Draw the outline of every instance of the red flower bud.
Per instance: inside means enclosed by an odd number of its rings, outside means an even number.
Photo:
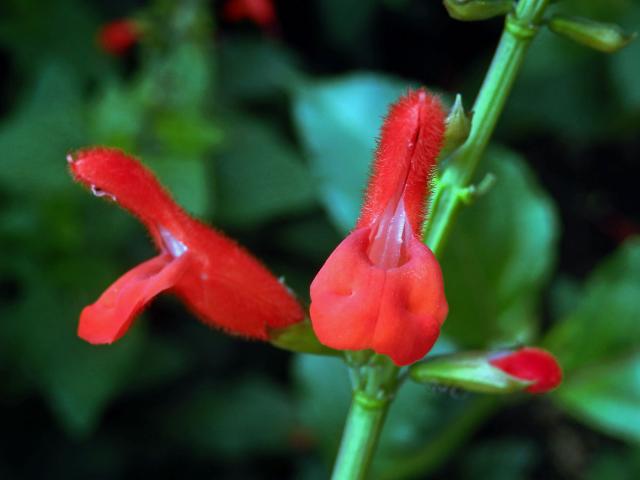
[[[531,393],[544,393],[557,387],[562,382],[562,371],[557,361],[553,355],[546,351],[538,348],[525,347],[515,351],[497,354],[490,359],[490,363],[506,373],[520,379],[535,382],[525,389]]]
[[[224,7],[223,15],[226,20],[234,22],[240,21],[244,19],[250,20],[261,27],[267,29],[272,28],[276,23],[276,14],[271,0],[229,0]]]
[[[140,35],[140,29],[135,21],[127,19],[122,19],[105,24],[98,33],[97,37],[98,43],[102,50],[110,54],[118,56],[125,54],[138,40]]]
[[[433,172],[444,134],[444,114],[439,100],[421,89],[410,93],[393,105],[384,124],[363,208],[355,229],[333,252],[311,284],[311,318],[315,332],[321,342],[334,349],[347,350],[369,349],[390,356],[397,365],[407,365],[423,357],[433,347],[448,311],[440,267],[432,252],[421,241],[418,235],[423,221],[429,181]]]
[[[135,267],[110,286],[95,303],[85,308],[81,314],[78,335],[91,343],[110,343],[121,337],[127,330],[137,314],[159,293],[166,291],[174,293],[207,324],[221,328],[228,332],[258,339],[267,339],[267,328],[282,328],[303,319],[303,311],[291,294],[261,263],[233,241],[190,217],[175,203],[150,172],[137,161],[117,150],[104,148],[93,148],[80,151],[68,157],[71,173],[77,181],[89,187],[98,196],[107,196],[135,215],[147,228],[161,254]]]

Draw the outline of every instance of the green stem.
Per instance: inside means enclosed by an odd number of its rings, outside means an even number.
[[[364,479],[372,459],[388,407],[388,401],[377,401],[367,396],[362,392],[355,392],[343,434],[343,438],[332,477],[333,480],[352,479]]]
[[[442,249],[462,203],[468,198],[467,189],[488,144],[523,61],[527,49],[537,30],[538,25],[549,0],[520,0],[514,13],[507,17],[505,27],[495,54],[473,108],[474,113],[470,135],[464,145],[454,153],[434,195],[430,217],[422,232],[424,241],[439,258],[442,253]],[[368,369],[364,378],[364,387],[356,389],[347,419],[340,448],[332,476],[333,480],[348,480],[365,478],[374,453],[390,401],[397,386],[399,370],[387,359]],[[441,436],[447,445],[455,445],[491,412],[491,408],[479,407],[470,412],[469,421],[453,424]],[[425,447],[423,455],[412,464],[412,469],[432,465],[447,449],[438,445]]]
[[[356,386],[344,430],[340,447],[332,475],[332,480],[341,480],[364,479],[371,463],[390,402],[397,388],[399,370],[386,356],[375,355],[362,368],[364,375],[363,383]]]
[[[485,151],[521,66],[527,49],[537,30],[536,25],[540,20],[549,0],[520,0],[515,13],[507,17],[504,31],[489,69],[474,105],[471,131],[465,144],[452,156],[439,184],[432,203],[432,211],[423,231],[423,238],[430,247],[436,256],[441,256],[444,245],[460,208],[465,200],[465,190],[469,184]]]

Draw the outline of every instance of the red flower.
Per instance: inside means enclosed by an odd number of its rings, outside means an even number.
[[[359,221],[354,231],[341,242],[324,264],[311,285],[311,320],[318,339],[327,346],[342,350],[370,349],[390,356],[397,365],[407,365],[423,357],[433,346],[448,311],[439,264],[431,251],[421,241],[418,235],[423,221],[428,185],[442,142],[444,130],[444,113],[438,99],[421,90],[410,93],[393,105],[383,127],[372,175]]]
[[[105,24],[100,30],[97,37],[99,46],[106,52],[113,55],[119,56],[125,53],[138,41],[140,34],[140,29],[135,21],[127,19],[121,19]]]
[[[525,347],[515,351],[503,353],[493,356],[490,360],[491,365],[496,367],[508,374],[523,380],[535,382],[525,389],[531,393],[544,393],[557,387],[562,382],[562,371],[555,357],[548,352],[539,348]]]
[[[236,22],[246,19],[252,21],[263,28],[270,29],[276,24],[276,14],[271,0],[229,0],[224,7],[223,15],[226,20]]]
[[[164,291],[175,293],[207,324],[221,328],[228,332],[258,339],[267,339],[267,329],[284,327],[303,319],[303,311],[288,290],[252,256],[230,239],[188,216],[171,198],[147,169],[134,159],[117,150],[104,148],[93,148],[80,151],[68,157],[72,174],[81,183],[91,188],[94,194],[110,198],[135,215],[148,229],[154,242],[160,251],[159,255],[133,268],[107,289],[96,302],[82,310],[78,332],[79,336],[91,343],[110,343],[121,337],[127,330],[136,316],[155,296]]]

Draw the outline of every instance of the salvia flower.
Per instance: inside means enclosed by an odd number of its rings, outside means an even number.
[[[418,234],[421,230],[429,184],[442,143],[444,131],[444,113],[439,100],[421,89],[409,93],[393,105],[383,125],[378,149],[360,217],[355,228],[335,249],[312,282],[310,315],[318,340],[332,348],[342,350],[357,350],[370,349],[389,356],[398,365],[406,365],[421,359],[433,346],[448,311],[440,266],[433,254],[421,241]]]
[[[89,342],[97,344],[114,342],[125,333],[138,313],[157,295],[165,291],[173,293],[182,299],[187,306],[207,324],[221,328],[228,332],[251,338],[267,339],[267,328],[282,328],[303,319],[303,311],[291,294],[261,263],[233,241],[189,216],[175,203],[150,172],[136,160],[117,150],[105,148],[90,148],[68,156],[71,173],[75,179],[91,189],[94,194],[111,199],[136,216],[147,228],[159,251],[157,256],[136,266],[113,283],[94,304],[85,307],[81,314],[78,335]]]
[[[101,49],[107,53],[117,56],[123,55],[132,47],[136,44],[140,36],[140,30],[139,26],[135,21],[128,19],[121,19],[105,24],[99,31],[97,37],[98,43]]]
[[[562,371],[555,357],[550,353],[542,349],[531,347],[525,347],[514,351],[502,352],[493,356],[490,360],[491,365],[518,379],[534,382],[525,389],[530,393],[544,393],[557,387],[562,382]]]
[[[243,20],[249,20],[253,22],[264,29],[270,29],[274,27],[277,21],[275,10],[273,6],[272,0],[229,0],[225,5],[223,13],[224,18],[229,21],[236,22]]]

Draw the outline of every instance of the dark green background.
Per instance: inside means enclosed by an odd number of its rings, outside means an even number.
[[[501,31],[501,19],[469,24],[450,20],[440,2],[428,0],[353,0],[275,1],[279,25],[268,33],[249,23],[231,24],[218,18],[222,2],[160,1],[1,0],[0,21],[0,478],[269,478],[326,479],[348,405],[349,386],[345,368],[336,360],[292,355],[263,344],[234,339],[201,325],[175,298],[160,297],[122,340],[110,347],[91,347],[74,336],[79,312],[122,273],[155,253],[145,231],[132,217],[74,185],[66,172],[66,153],[95,143],[121,147],[145,160],[189,212],[217,226],[252,250],[306,302],[309,282],[332,249],[353,225],[381,120],[388,104],[412,85],[425,84],[449,101],[459,91],[470,107]],[[497,399],[406,384],[391,411],[374,468],[374,478],[488,478],[631,479],[640,476],[640,264],[638,181],[640,166],[640,41],[614,56],[593,52],[543,30],[533,44],[481,170],[497,176],[495,187],[459,217],[442,263],[451,312],[436,351],[535,344],[547,347],[562,361],[567,376],[562,387],[548,396]],[[95,35],[101,24],[128,15],[145,21],[149,29],[139,44],[123,58],[111,58],[96,47]],[[554,9],[619,23],[630,31],[640,26],[640,2],[629,0],[566,1],[554,2]]]

